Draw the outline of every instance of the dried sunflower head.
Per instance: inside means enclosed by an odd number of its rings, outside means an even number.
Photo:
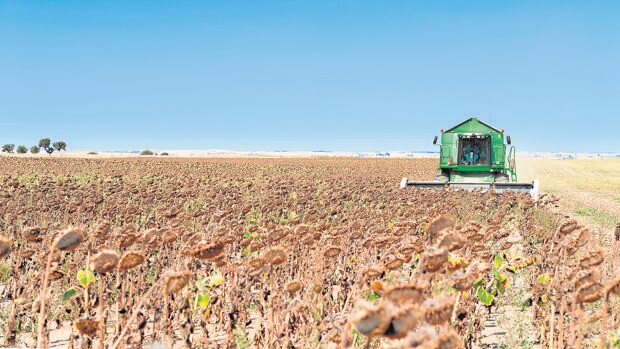
[[[71,227],[65,230],[61,231],[59,235],[55,240],[54,244],[58,250],[64,251],[68,251],[76,249],[84,240],[84,233],[83,229]]]
[[[576,230],[569,234],[565,235],[561,242],[560,246],[564,249],[564,251],[567,255],[571,255],[575,253],[577,249],[587,244],[590,238],[590,234],[588,228],[583,228]]]
[[[466,273],[461,270],[455,270],[450,276],[450,281],[453,288],[459,291],[465,291],[471,288],[476,279],[476,275],[472,273]]]
[[[462,341],[460,337],[457,332],[453,329],[448,329],[442,328],[439,337],[437,338],[438,344],[437,348],[446,348],[444,349],[453,348],[462,348]]]
[[[376,280],[372,282],[370,286],[372,291],[375,292],[380,292],[384,291],[384,287],[383,283],[379,280]]]
[[[164,243],[170,244],[174,242],[178,237],[178,232],[174,229],[169,229],[164,229],[160,231],[160,235]]]
[[[352,240],[356,240],[362,237],[365,231],[363,229],[359,228],[355,229],[351,229],[351,231],[349,234],[349,239]]]
[[[83,335],[89,337],[93,337],[98,334],[99,329],[99,325],[97,321],[94,319],[82,318],[78,320],[74,323],[74,325],[75,329]]]
[[[212,260],[214,265],[217,267],[222,267],[226,265],[227,263],[227,261],[224,255],[220,255],[218,256]]]
[[[249,250],[253,250],[250,246],[253,241],[251,239],[247,238],[244,239],[240,241],[240,246],[243,248],[249,247],[251,249]]]
[[[61,279],[66,275],[60,271],[56,269],[55,269],[51,271],[49,275],[49,280],[51,281],[55,281]]]
[[[368,279],[373,279],[379,277],[383,272],[383,270],[377,267],[370,266],[366,268],[365,268],[363,272],[364,276]]]
[[[222,254],[224,252],[225,244],[219,241],[208,243],[203,241],[196,246],[190,250],[190,255],[196,258],[201,259],[206,259],[211,260]]]
[[[124,234],[133,233],[133,234],[137,233],[136,227],[133,225],[129,224],[123,226],[117,230],[116,234]]]
[[[157,243],[158,242],[160,233],[159,229],[154,228],[150,228],[145,231],[143,235],[143,241],[147,246],[154,247]]]
[[[445,229],[449,229],[454,227],[454,222],[455,220],[453,216],[449,215],[441,215],[436,217],[430,222],[426,228],[427,233],[431,236],[437,236],[437,234]]]
[[[402,348],[418,348],[422,349],[431,348],[439,348],[439,334],[435,328],[428,326],[424,326],[415,331],[409,333],[406,338],[402,340]],[[447,349],[452,347],[448,347]]]
[[[589,229],[587,228],[582,228],[575,234],[577,234],[576,247],[582,247],[586,245],[590,239],[591,235]]]
[[[591,303],[596,301],[603,297],[605,291],[605,287],[601,283],[597,282],[592,282],[583,286],[582,286],[577,290],[575,295],[577,303]]]
[[[404,338],[413,329],[417,327],[423,318],[417,306],[409,304],[403,307],[400,307],[394,310],[391,316],[390,324],[384,335],[387,338],[395,339]]]
[[[610,293],[610,292],[618,296],[620,296],[620,270],[616,272],[616,274],[615,278],[610,281],[606,286],[605,294],[606,293]]]
[[[28,227],[23,230],[22,234],[24,238],[28,241],[33,242],[37,242],[42,240],[42,234],[44,233],[44,229],[38,226],[34,226],[32,227]]]
[[[261,268],[267,263],[265,259],[258,257],[259,258],[255,258],[249,261],[249,264],[251,268],[256,269]]]
[[[323,290],[323,284],[320,282],[315,282],[312,287],[312,292],[316,294],[321,294]]]
[[[311,246],[315,244],[316,242],[313,235],[309,234],[311,235],[306,235],[302,240],[302,244],[306,245],[307,246]]]
[[[599,265],[604,262],[604,251],[601,249],[596,249],[598,250],[594,250],[590,251],[584,256],[580,259],[580,267],[585,269]]]
[[[589,269],[583,269],[577,272],[574,276],[572,282],[576,289],[586,284],[593,282],[601,282],[601,273],[599,268],[591,268]]]
[[[96,240],[100,241],[104,241],[108,239],[110,234],[112,230],[112,224],[113,223],[108,220],[104,220],[97,224],[93,230],[93,235]]]
[[[144,255],[140,252],[125,252],[118,262],[118,269],[122,271],[126,271],[134,268],[144,263],[146,259]]]
[[[409,244],[402,247],[400,247],[399,252],[404,255],[409,256],[413,255],[417,250],[416,246],[413,245],[413,244]]]
[[[0,258],[4,257],[4,256],[8,255],[12,243],[11,240],[9,238],[3,235],[0,235]]]
[[[259,277],[265,273],[267,273],[269,269],[269,265],[265,264],[255,267],[250,266],[249,271],[248,269],[248,274],[254,277]]]
[[[395,228],[392,234],[394,236],[398,236],[396,237],[402,236],[407,232],[406,228],[402,227]]]
[[[327,247],[324,252],[324,256],[328,258],[336,257],[338,255],[342,252],[342,249],[340,247],[331,245],[333,246],[327,246]]]
[[[138,236],[134,233],[130,232],[122,234],[116,237],[116,245],[120,248],[126,248],[131,246],[135,243],[138,238]]]
[[[250,250],[255,251],[256,251],[263,247],[264,245],[264,243],[259,240],[253,240],[249,245]]]
[[[354,312],[351,318],[351,322],[355,329],[362,334],[371,337],[384,335],[390,326],[392,309],[391,303],[380,303],[375,305],[366,303],[363,303],[356,312]]]
[[[270,232],[268,236],[268,240],[272,242],[277,242],[288,236],[290,232],[290,228],[288,227],[279,227],[274,230],[274,231]]]
[[[396,270],[402,267],[404,263],[404,259],[392,255],[387,257],[384,263],[384,268],[388,270]]]
[[[431,245],[422,255],[422,262],[421,266],[423,271],[428,272],[434,272],[439,270],[448,260],[448,250],[444,248],[436,248]]]
[[[29,259],[30,258],[34,255],[36,251],[33,249],[29,249],[21,252],[21,257],[25,259]]]
[[[280,246],[275,246],[270,248],[264,253],[262,258],[268,263],[272,265],[278,265],[282,264],[286,260],[287,256],[286,252],[284,248]]]
[[[119,253],[113,250],[109,249],[103,249],[98,253],[91,258],[92,267],[95,272],[102,273],[107,273],[115,269],[118,264],[120,257]]]
[[[302,286],[301,282],[298,280],[294,280],[286,284],[285,290],[290,294],[294,294],[301,290]]]
[[[237,239],[236,237],[232,235],[228,235],[222,239],[222,242],[225,244],[231,244],[238,240]]]
[[[306,234],[310,232],[311,229],[310,226],[309,226],[305,224],[298,224],[294,229],[294,234],[297,236],[301,236]]]
[[[387,237],[380,237],[374,238],[371,240],[374,247],[380,249],[385,247],[391,244],[394,240],[394,238],[389,236],[385,236]]]
[[[578,225],[577,221],[573,219],[569,219],[564,222],[558,227],[558,232],[564,235],[572,233],[576,228],[577,230]]]
[[[385,298],[396,304],[406,304],[411,303],[418,304],[423,302],[425,298],[425,292],[426,286],[420,283],[412,282],[413,283],[402,284],[394,286],[384,291],[384,298]]]
[[[163,289],[163,293],[168,297],[178,292],[184,288],[189,282],[193,274],[189,271],[183,271],[181,272],[177,272],[168,274],[164,279]]]
[[[449,251],[454,251],[461,248],[463,245],[463,240],[461,236],[455,231],[451,231],[443,235],[439,240],[438,247],[447,249]]]
[[[422,306],[425,313],[426,322],[432,325],[439,325],[444,324],[449,322],[455,303],[455,298],[451,296],[441,296],[437,298],[430,298],[424,301]]]
[[[602,311],[596,311],[588,316],[585,321],[587,322],[585,323],[593,323],[598,321],[601,320],[603,313],[602,315]]]
[[[481,224],[475,221],[469,221],[462,227],[462,231],[470,231],[474,233],[476,233],[482,229],[483,227]]]

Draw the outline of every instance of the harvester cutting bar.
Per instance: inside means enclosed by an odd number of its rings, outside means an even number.
[[[472,190],[480,189],[483,191],[491,190],[497,193],[509,190],[516,191],[528,192],[535,201],[538,200],[539,190],[538,180],[528,183],[502,182],[476,182],[470,183],[450,182],[446,183],[438,182],[409,182],[406,177],[401,180],[400,189],[411,187],[433,189],[446,188]]]

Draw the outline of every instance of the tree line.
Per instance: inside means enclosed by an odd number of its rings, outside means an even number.
[[[25,145],[20,145],[15,148],[15,144],[4,144],[1,151],[7,153],[13,153],[24,154],[29,151],[33,154],[38,154],[42,149],[49,154],[51,154],[55,151],[66,150],[66,143],[63,141],[59,141],[52,143],[49,138],[43,138],[39,140],[38,145],[34,145],[28,149]]]

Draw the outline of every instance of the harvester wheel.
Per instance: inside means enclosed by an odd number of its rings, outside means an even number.
[[[495,175],[495,182],[504,183],[505,183],[509,182],[509,178],[508,174],[502,173],[500,173]]]

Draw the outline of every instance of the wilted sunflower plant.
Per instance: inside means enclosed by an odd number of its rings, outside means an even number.
[[[220,159],[90,159],[5,157],[0,172],[0,308],[3,346],[48,347],[51,342],[68,347],[139,348],[158,342],[168,347],[253,347],[272,348],[295,347],[451,348],[470,347],[477,341],[489,312],[498,311],[511,295],[513,277],[528,274],[526,286],[541,342],[548,347],[611,345],[618,331],[619,275],[612,266],[617,260],[617,246],[600,246],[592,230],[547,209],[555,200],[548,196],[535,203],[526,194],[457,191],[399,190],[396,184],[403,174],[415,180],[432,177],[436,165],[433,159]]]

